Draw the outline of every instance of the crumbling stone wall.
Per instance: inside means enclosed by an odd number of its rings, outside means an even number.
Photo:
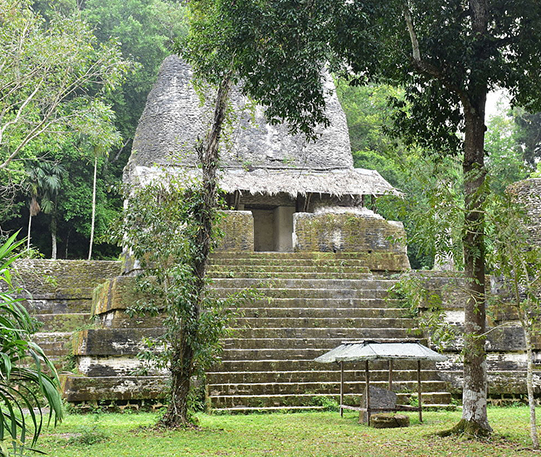
[[[54,260],[36,259],[21,259],[14,262],[15,278],[15,283],[22,288],[26,298],[30,299],[32,303],[38,300],[60,300],[91,299],[94,288],[108,278],[121,274],[121,262],[115,261]]]
[[[117,276],[122,270],[121,262],[115,261],[51,260],[22,259],[14,262],[14,283],[22,289],[20,295],[23,300],[23,304],[41,325],[38,332],[33,337],[34,341],[40,345],[45,352],[55,363],[60,370],[65,369],[72,351],[72,331],[91,325],[91,308],[94,288],[110,277]]]
[[[509,186],[507,192],[516,197],[518,201],[526,205],[528,218],[530,223],[529,231],[531,242],[534,244],[541,245],[541,178],[536,178],[520,181]]]
[[[524,334],[515,314],[511,308],[489,298],[489,305],[487,311],[487,349],[488,395],[494,403],[503,402],[524,397],[526,393],[526,359]],[[463,376],[463,360],[464,304],[468,297],[465,280],[460,272],[419,271],[412,273],[419,279],[427,295],[426,303],[421,305],[421,311],[425,311],[431,305],[441,303],[444,312],[445,322],[456,335],[444,344],[444,354],[448,357],[447,361],[437,363],[440,377],[447,382],[450,392],[458,397],[462,394]],[[541,366],[541,338],[534,342],[535,363]],[[533,374],[536,394],[541,396],[541,372]],[[493,289],[491,294],[498,294],[502,291]],[[487,284],[491,282],[491,278],[487,278]]]
[[[254,219],[251,211],[221,211],[221,217],[219,221],[219,228],[223,233],[223,237],[218,241],[217,251],[254,251]]]
[[[369,216],[359,212],[337,210],[314,213],[295,213],[294,218],[294,251],[299,252],[364,252],[371,258],[372,265],[368,265],[371,270],[386,271],[404,271],[410,268],[404,243],[405,237],[404,227],[401,223],[388,221],[378,216]]]

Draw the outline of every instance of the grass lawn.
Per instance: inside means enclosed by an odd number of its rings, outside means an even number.
[[[495,432],[493,437],[486,441],[471,441],[458,438],[441,438],[433,436],[435,432],[449,428],[459,420],[461,412],[425,412],[425,422],[420,425],[415,414],[411,414],[412,425],[408,428],[396,429],[373,429],[357,423],[357,413],[346,411],[343,420],[337,412],[313,412],[289,414],[214,415],[199,414],[200,429],[181,431],[158,431],[142,428],[154,424],[157,416],[149,413],[69,415],[59,427],[46,429],[37,447],[53,457],[85,456],[110,457],[234,456],[239,457],[271,456],[298,457],[330,457],[445,456],[463,457],[470,456],[522,456],[535,454],[529,448],[528,408],[522,407],[489,409],[489,418]]]

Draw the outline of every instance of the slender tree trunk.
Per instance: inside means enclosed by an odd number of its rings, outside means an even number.
[[[52,211],[51,218],[51,222],[50,226],[51,234],[51,259],[57,260],[57,229],[56,212],[56,208]]]
[[[69,251],[69,244],[71,232],[71,228],[69,228],[66,236],[65,247],[65,251],[64,258],[67,259],[68,259]]]
[[[230,80],[227,76],[221,83],[217,93],[213,123],[204,143],[196,146],[198,157],[202,167],[202,186],[203,198],[195,216],[198,227],[194,242],[198,249],[192,260],[193,282],[192,289],[194,293],[192,312],[189,322],[183,322],[180,334],[172,343],[173,349],[173,355],[171,363],[171,372],[172,382],[169,405],[166,413],[160,422],[164,425],[173,428],[190,424],[188,398],[191,388],[191,379],[194,369],[194,349],[191,342],[195,340],[198,330],[199,318],[205,285],[205,275],[209,255],[212,249],[212,237],[217,188],[217,181],[216,177],[219,163],[219,143],[225,118],[230,86]]]
[[[463,409],[461,425],[466,433],[477,435],[489,434],[492,430],[489,424],[487,414],[487,370],[485,345],[486,319],[485,270],[485,223],[484,219],[485,185],[484,150],[486,96],[488,91],[486,80],[477,81],[473,76],[468,92],[468,100],[463,100],[463,105],[465,120],[465,137],[463,167],[465,194],[465,223],[463,236],[465,267],[465,273],[469,295],[464,307],[465,315]],[[482,43],[482,37],[487,34],[488,14],[487,0],[470,0],[470,7],[472,15],[472,30],[478,43]],[[477,61],[481,64],[485,57],[485,50],[474,42]]]
[[[32,219],[32,215],[30,212],[29,217],[28,227],[27,234],[27,250],[30,250],[31,240],[31,231]]]
[[[96,201],[97,172],[98,157],[96,153],[94,162],[93,183],[92,206],[91,227],[89,247],[88,260],[91,260],[94,236],[95,223]]]
[[[532,345],[531,332],[527,323],[527,316],[524,322],[526,322],[523,326],[527,353],[527,377],[526,382],[527,386],[528,400],[530,412],[530,434],[532,441],[533,448],[537,450],[539,449],[539,440],[536,422],[536,404],[533,385],[533,373],[534,369]]]

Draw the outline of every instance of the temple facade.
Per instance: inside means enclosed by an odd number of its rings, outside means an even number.
[[[272,125],[266,121],[263,108],[255,105],[234,89],[231,96],[232,114],[221,145],[219,185],[226,192],[229,209],[223,222],[225,235],[220,246],[221,250],[293,252],[298,251],[393,251],[400,256],[391,270],[401,270],[409,267],[405,253],[404,232],[400,223],[386,221],[367,207],[374,197],[397,192],[377,171],[354,168],[345,114],[340,106],[331,78],[327,77],[325,82],[327,114],[331,126],[317,128],[318,141],[308,142],[303,135],[291,135],[286,124]],[[212,104],[203,102],[191,83],[192,73],[188,65],[176,56],[170,56],[163,63],[156,83],[150,93],[135,136],[132,153],[124,175],[125,182],[133,186],[141,186],[169,174],[191,178],[198,175],[199,171],[194,146],[199,139],[204,137],[211,124]]]

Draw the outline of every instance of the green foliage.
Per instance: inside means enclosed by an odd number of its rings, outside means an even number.
[[[208,215],[214,222],[217,217],[216,208],[207,206],[205,200],[206,196],[197,181],[184,186],[173,177],[151,185],[132,191],[118,235],[132,256],[140,262],[141,273],[138,277],[138,285],[143,297],[131,311],[155,314],[164,313],[165,334],[156,340],[147,341],[148,350],[142,352],[139,357],[154,368],[166,368],[171,371],[174,384],[189,383],[192,376],[203,376],[205,371],[215,362],[222,349],[222,342],[235,302],[243,293],[224,299],[213,296],[207,285],[209,279],[196,267],[202,258],[202,247],[198,237],[201,231],[202,211],[209,211]],[[183,401],[187,402],[194,386],[190,384],[190,389],[185,391]],[[176,401],[174,396],[175,392],[171,394],[171,401]],[[216,237],[217,233],[211,233],[212,240]]]
[[[485,145],[488,157],[487,162],[487,167],[490,178],[490,188],[492,192],[502,195],[507,187],[514,182],[524,179],[532,172],[532,165],[529,163],[527,151],[522,148],[519,130],[516,121],[505,113],[501,112],[489,118],[487,125],[487,131],[485,139]]]
[[[162,61],[170,52],[170,47],[174,37],[186,35],[184,8],[181,2],[160,0],[86,0],[81,14],[94,28],[97,39],[102,43],[106,43],[112,38],[118,40],[124,57],[136,62],[137,66],[127,77],[123,84],[110,94],[109,99],[112,103],[117,119],[117,125],[126,140],[133,138],[136,126],[143,110],[146,98],[156,77],[158,69]]]
[[[103,414],[97,413],[92,414],[93,420],[93,424],[84,424],[79,427],[75,435],[68,440],[69,444],[74,445],[90,446],[110,440],[110,435],[104,430],[100,423],[100,420]]]
[[[392,130],[395,112],[390,102],[391,100],[402,96],[403,91],[399,88],[383,84],[370,84],[359,86],[352,86],[342,79],[338,79],[336,87],[338,96],[347,118],[350,141],[356,167],[371,168],[364,165],[366,160],[362,156],[372,154],[385,157],[385,154],[396,151],[397,143],[386,133]],[[377,170],[381,172],[380,168],[374,168]]]
[[[325,396],[314,396],[311,402],[312,406],[318,406],[322,407],[322,410],[327,411],[339,411],[340,408],[338,402],[333,398],[332,398]]]
[[[117,85],[127,69],[127,64],[120,56],[118,46],[114,43],[99,45],[88,26],[79,17],[55,15],[49,23],[31,9],[29,1],[2,0],[0,4],[0,45],[3,50],[0,60],[0,86],[2,90],[0,97],[0,169],[11,168],[17,169],[19,164],[13,161],[34,157],[34,151],[44,149],[38,146],[49,143],[58,144],[57,137],[76,131],[84,125],[85,117],[92,109],[88,94],[102,95]]]
[[[438,292],[427,287],[426,278],[423,278],[422,273],[410,272],[401,276],[399,280],[390,290],[388,300],[399,300],[400,306],[404,308],[407,316],[415,318],[419,328],[428,338],[430,345],[442,350],[452,342],[456,337],[456,331],[452,326],[445,322],[445,312],[442,301],[442,291]]]
[[[533,165],[538,162],[538,159],[541,158],[541,112],[530,113],[522,109],[516,109],[513,113],[513,118],[516,125],[516,140],[518,145],[519,145],[524,158],[528,164]]]
[[[413,268],[432,268],[435,262],[446,263],[446,259],[460,269],[463,264],[461,228],[464,220],[463,195],[459,158],[451,157],[438,158],[434,156],[423,157],[420,152],[411,151],[409,155],[404,155],[393,162],[398,180],[398,189],[403,192],[403,196],[382,196],[377,201],[377,206],[380,213],[389,220],[398,220],[403,221],[408,237],[408,254]]]
[[[56,370],[40,348],[31,341],[31,335],[36,329],[35,323],[21,303],[21,299],[13,298],[17,291],[12,284],[11,270],[13,262],[17,257],[14,253],[23,242],[15,242],[16,234],[8,239],[0,248],[0,330],[0,455],[5,456],[11,455],[10,446],[15,454],[23,452],[29,442],[31,446],[35,445],[42,430],[43,422],[42,397],[50,409],[50,419],[54,418],[55,425],[62,417],[62,407]]]

